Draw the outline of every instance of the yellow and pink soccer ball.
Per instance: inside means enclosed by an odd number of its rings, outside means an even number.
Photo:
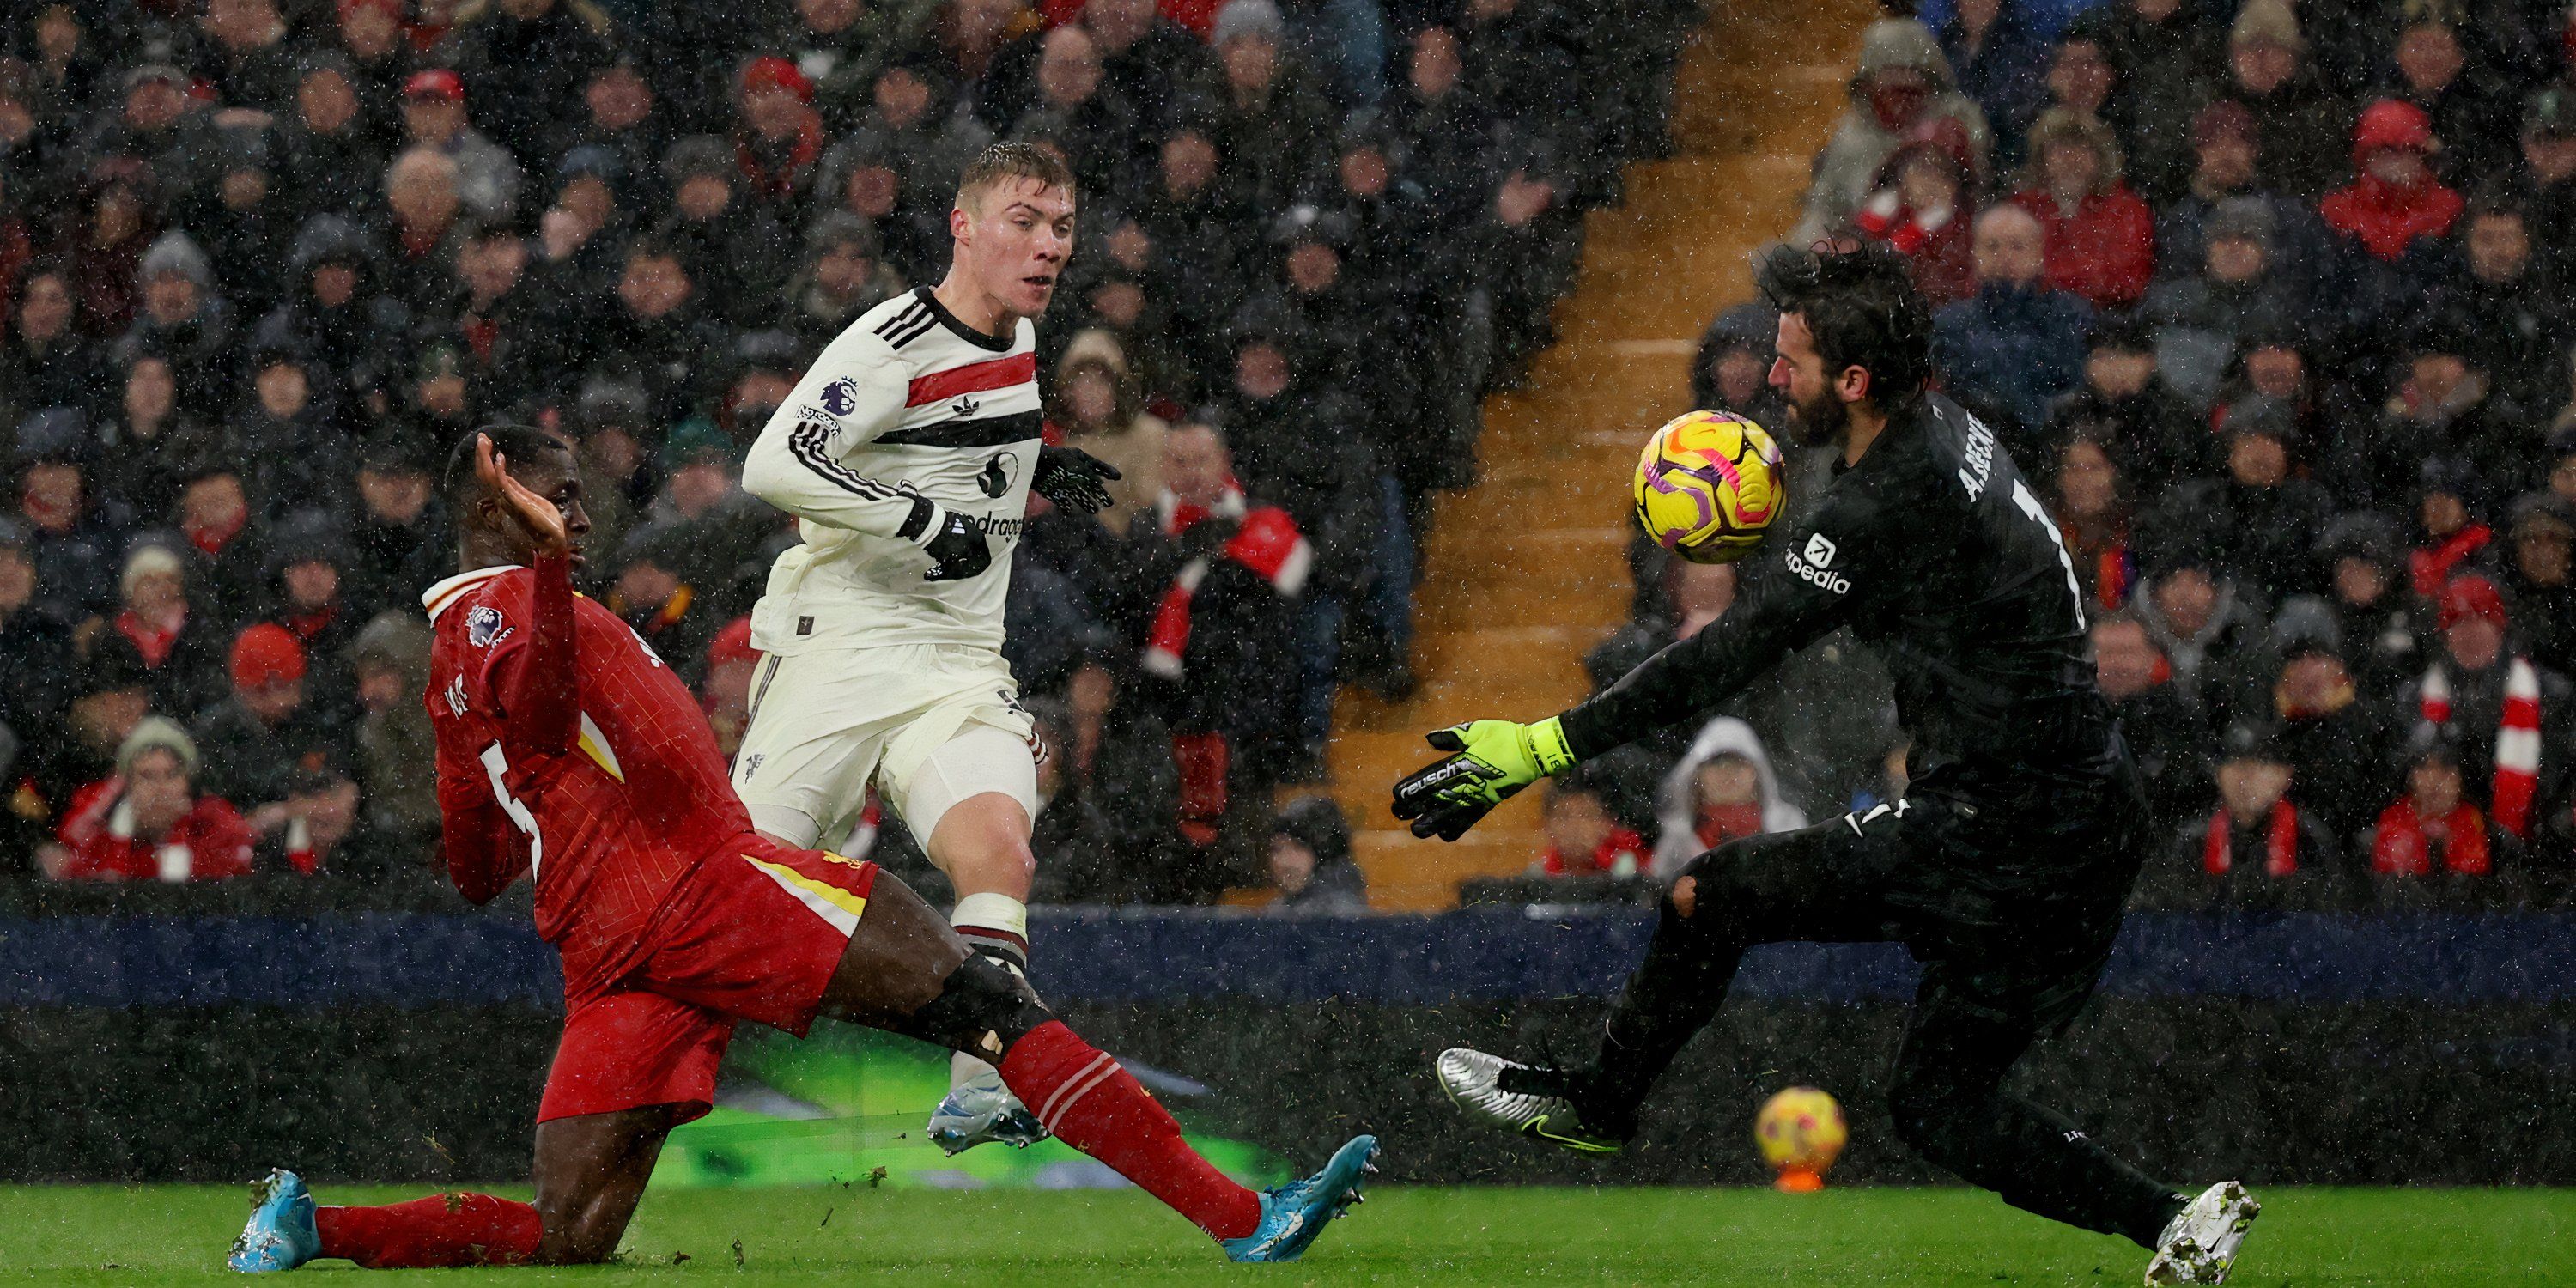
[[[1799,1086],[1785,1089],[1768,1098],[1757,1114],[1754,1137],[1764,1159],[1779,1173],[1774,1187],[1787,1192],[1809,1192],[1823,1188],[1823,1178],[1847,1142],[1849,1130],[1836,1098],[1818,1088]]]
[[[1637,519],[1650,539],[1686,559],[1701,563],[1732,563],[1754,550],[1785,505],[1781,451],[1771,435],[1754,422],[1728,413],[1702,410],[1679,416],[1656,430],[1641,453],[1633,487]]]

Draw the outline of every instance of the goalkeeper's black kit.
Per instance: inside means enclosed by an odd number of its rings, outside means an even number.
[[[1745,839],[1704,854],[1688,868],[1690,916],[1668,897],[1652,946],[1609,1018],[1600,1059],[1576,1099],[1587,1120],[1620,1124],[1684,1043],[1715,1013],[1745,947],[1769,941],[1899,941],[1925,966],[1914,1015],[1890,1085],[1896,1130],[1930,1158],[2031,1211],[2152,1244],[2181,1200],[2092,1143],[2063,1118],[2000,1089],[2003,1076],[2035,1037],[2062,1026],[2091,994],[2149,839],[2140,782],[2087,663],[2083,596],[2057,530],[1990,430],[1946,397],[1927,393],[1896,413],[1857,464],[1838,468],[1808,520],[1775,534],[1747,561],[1736,601],[1723,616],[1561,717],[1571,752],[1584,759],[1709,707],[1763,676],[1787,653],[1844,624],[1881,653],[1893,677],[1900,723],[1911,738],[1908,792],[1901,801],[1802,830]]]

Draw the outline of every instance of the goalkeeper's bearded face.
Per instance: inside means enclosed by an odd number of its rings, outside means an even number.
[[[1793,425],[1792,434],[1801,445],[1810,447],[1835,445],[1841,441],[1849,422],[1848,408],[1834,382],[1826,380],[1823,359],[1803,318],[1794,313],[1782,313],[1775,342],[1776,357],[1768,381],[1788,404]]]

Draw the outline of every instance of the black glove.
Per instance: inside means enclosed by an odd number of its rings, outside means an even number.
[[[1032,489],[1058,507],[1082,515],[1092,515],[1110,506],[1112,500],[1103,483],[1123,477],[1117,469],[1078,448],[1041,446],[1031,484]]]
[[[1240,531],[1240,521],[1231,518],[1209,517],[1196,522],[1173,540],[1173,548],[1183,562],[1199,559],[1214,559]]]
[[[992,557],[987,538],[968,515],[945,509],[936,511],[921,543],[935,565],[924,576],[925,581],[965,580],[980,575],[991,567]]]

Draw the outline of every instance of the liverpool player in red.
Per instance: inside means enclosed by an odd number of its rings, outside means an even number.
[[[801,1036],[819,1015],[859,1023],[984,1057],[1055,1135],[1124,1175],[1208,1232],[1234,1260],[1292,1260],[1353,1201],[1376,1141],[1358,1136],[1315,1176],[1258,1195],[1230,1181],[1187,1146],[1171,1116],[1126,1072],[1055,1019],[1016,974],[970,949],[917,894],[868,863],[761,838],[729,784],[724,760],[691,693],[623,621],[570,588],[588,521],[569,447],[525,426],[489,426],[457,446],[445,486],[461,529],[461,572],[424,596],[436,632],[428,701],[436,733],[445,861],[459,891],[481,904],[527,874],[535,880],[537,928],[562,956],[568,1015],[537,1115],[534,1205],[478,1194],[451,1194],[382,1207],[319,1207],[292,1172],[272,1172],[228,1264],[243,1271],[290,1269],[316,1257],[346,1258],[368,1267],[600,1262],[615,1252],[669,1130],[709,1110],[719,1060],[737,1020],[752,1019]]]

